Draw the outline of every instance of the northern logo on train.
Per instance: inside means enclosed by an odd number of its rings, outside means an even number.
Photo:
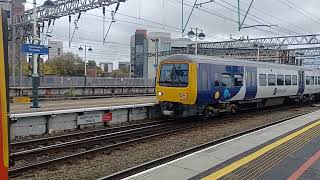
[[[230,91],[228,89],[224,89],[223,96],[224,99],[226,99],[230,98],[231,94],[230,96]]]

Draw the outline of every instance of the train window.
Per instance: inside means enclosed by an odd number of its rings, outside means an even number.
[[[219,73],[215,73],[214,78],[214,86],[216,87],[220,86],[219,77]]]
[[[201,90],[205,91],[209,90],[208,85],[208,74],[206,69],[202,69],[201,74],[201,87],[200,85],[201,89]]]
[[[276,84],[276,79],[275,74],[268,74],[268,86],[275,86]]]
[[[316,86],[318,84],[317,80],[317,76],[315,76],[314,83]]]
[[[292,85],[297,85],[297,75],[293,75],[292,78]]]
[[[285,85],[291,85],[291,75],[285,75]]]
[[[266,74],[259,74],[259,82],[260,86],[266,86],[267,84]]]
[[[222,73],[222,86],[227,87],[232,87],[234,83],[233,82],[231,75],[229,74],[224,73],[223,75]]]
[[[306,85],[310,85],[310,76],[306,76]]]
[[[318,76],[318,85],[320,85],[320,76]]]
[[[189,68],[188,64],[162,64],[161,66],[160,75],[160,79],[159,83],[161,86],[172,87],[187,87],[188,85],[188,72]]]
[[[252,71],[251,78],[251,86],[256,86],[257,82],[256,84],[256,80],[257,76],[256,71]]]
[[[234,77],[235,86],[243,86],[243,75],[241,74],[235,74]]]
[[[246,80],[246,84],[247,86],[251,86],[251,80],[252,82],[251,78],[252,80],[252,75],[251,71],[247,71],[246,74],[247,75]]]
[[[282,75],[277,75],[277,85],[279,86],[284,85],[284,76]]]
[[[310,81],[310,85],[314,85],[314,76],[311,76]]]

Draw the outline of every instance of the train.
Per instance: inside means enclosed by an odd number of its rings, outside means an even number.
[[[229,58],[222,58],[210,56],[182,55],[178,54],[167,57],[167,58],[161,61],[157,69],[156,88],[156,97],[160,105],[162,115],[168,118],[174,118],[198,115],[203,115],[207,117],[215,116],[223,112],[237,113],[240,110],[251,108],[260,108],[279,105],[289,102],[306,102],[319,100],[320,96],[320,71],[317,69],[304,67],[300,66],[244,60]]]

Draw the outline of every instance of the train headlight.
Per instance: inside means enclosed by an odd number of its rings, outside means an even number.
[[[158,92],[158,95],[161,96],[164,94],[162,92]]]

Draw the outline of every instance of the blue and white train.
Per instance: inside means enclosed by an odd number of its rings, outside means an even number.
[[[214,115],[222,111],[236,112],[240,108],[264,107],[278,105],[282,104],[286,101],[295,101],[299,102],[308,101],[313,101],[320,98],[320,70],[298,66],[232,59],[204,56],[182,55],[174,55],[167,58],[160,63],[158,68],[156,89],[157,97],[164,115],[177,117],[198,114]]]

